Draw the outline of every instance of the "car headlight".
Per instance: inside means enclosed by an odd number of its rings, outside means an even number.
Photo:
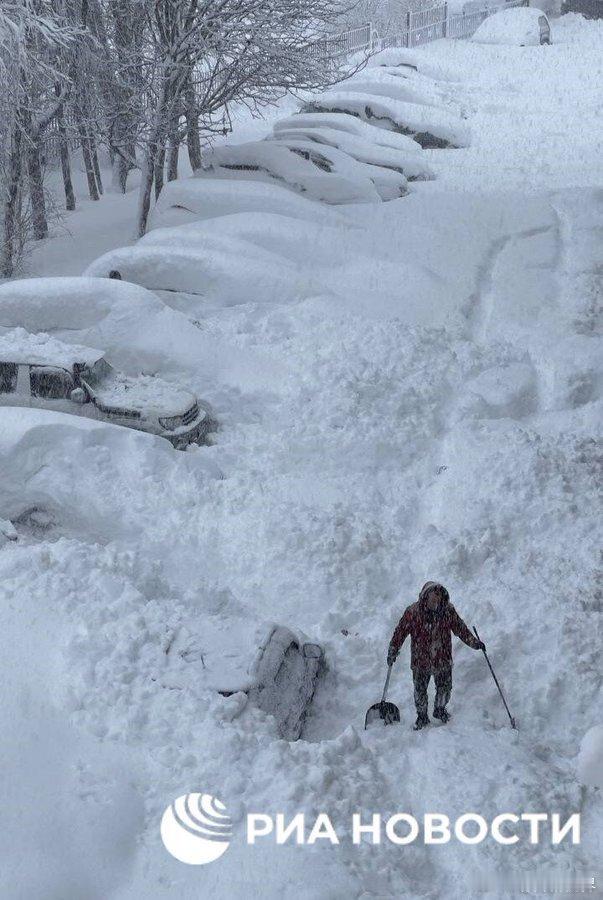
[[[167,417],[158,419],[160,425],[167,430],[171,431],[179,427],[182,423],[182,415]]]

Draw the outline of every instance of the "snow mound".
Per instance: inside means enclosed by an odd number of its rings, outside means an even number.
[[[302,112],[316,112],[320,110],[332,113],[339,112],[357,116],[370,123],[386,129],[403,133],[412,136],[423,148],[457,148],[469,146],[470,133],[468,128],[459,117],[442,109],[403,102],[366,93],[357,93],[338,90],[326,92],[312,99],[303,105]]]
[[[169,182],[164,186],[150,217],[150,229],[182,224],[201,219],[210,219],[241,212],[272,212],[290,217],[315,221],[321,218],[327,219],[335,213],[331,210],[318,208],[311,200],[296,195],[287,188],[275,183],[264,183],[253,181],[235,183],[221,178],[214,179],[189,177]]]
[[[337,129],[317,125],[302,127],[293,118],[286,120],[292,125],[288,130],[281,122],[274,130],[274,138],[289,141],[298,138],[339,149],[360,162],[376,167],[396,170],[404,174],[408,180],[429,180],[434,177],[429,167],[416,152],[395,150],[389,147],[379,145],[363,138]],[[304,119],[308,117],[303,115],[298,118]]]
[[[25,520],[33,512],[46,514],[48,523],[65,533],[94,540],[137,539],[140,527],[140,491],[143,483],[148,490],[153,483],[172,482],[177,475],[188,482],[186,455],[177,453],[168,442],[158,437],[133,430],[53,411],[4,407],[1,411],[0,448],[0,516],[14,521]]]
[[[380,198],[373,184],[359,165],[355,170],[351,159],[345,167],[340,163],[337,172],[318,152],[310,154],[301,150],[295,150],[271,141],[260,141],[216,147],[204,153],[202,168],[195,173],[195,177],[225,178],[261,181],[277,181],[292,190],[328,204],[365,203],[379,202]],[[345,174],[340,174],[340,168],[345,168]]]
[[[503,10],[495,13],[487,18],[474,33],[471,40],[477,43],[496,44],[521,46],[538,45],[542,44],[541,35],[540,20],[544,19],[548,26],[548,21],[541,9],[522,7]]]
[[[603,789],[603,725],[597,725],[590,729],[583,737],[577,763],[577,772],[579,781],[583,784]]]

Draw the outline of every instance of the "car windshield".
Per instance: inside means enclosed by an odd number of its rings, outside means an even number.
[[[114,376],[114,370],[104,358],[100,358],[95,362],[93,366],[87,366],[82,369],[80,378],[84,381],[91,387],[96,387],[106,380]]]

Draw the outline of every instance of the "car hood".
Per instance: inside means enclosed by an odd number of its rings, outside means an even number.
[[[98,404],[117,410],[132,410],[144,415],[155,415],[167,417],[181,415],[188,411],[195,404],[197,399],[193,393],[172,385],[156,377],[148,376],[130,377],[120,376],[106,380],[102,384],[92,388],[94,399]]]

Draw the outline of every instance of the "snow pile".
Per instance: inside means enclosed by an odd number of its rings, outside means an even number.
[[[132,540],[138,537],[141,485],[162,494],[181,480],[178,491],[187,485],[193,491],[185,454],[176,453],[164,439],[136,431],[58,412],[19,408],[3,408],[1,412],[0,457],[0,517],[14,521],[22,518],[30,525],[41,522],[40,513],[45,513],[44,527],[60,528],[71,535],[92,540]],[[28,518],[31,512],[37,513],[33,521]]]
[[[578,759],[577,772],[578,778],[582,784],[603,789],[603,725],[598,725],[590,729],[584,736],[581,743]]]

